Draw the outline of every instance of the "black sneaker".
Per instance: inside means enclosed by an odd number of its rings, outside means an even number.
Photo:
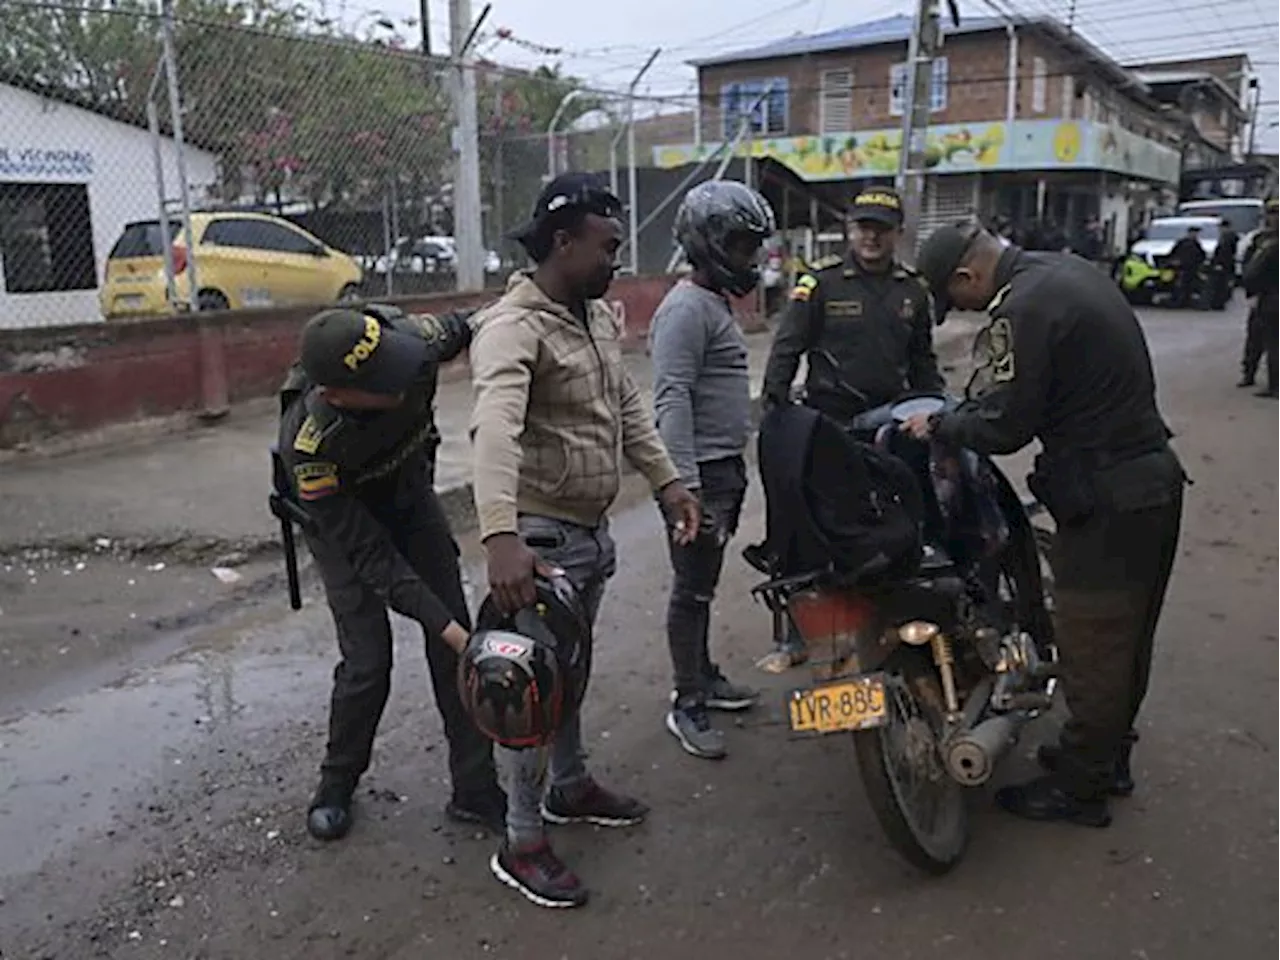
[[[746,687],[733,684],[717,669],[707,679],[705,689],[705,706],[710,709],[733,712],[745,710],[755,705],[759,698],[758,692]]]
[[[495,787],[488,791],[477,793],[455,793],[445,808],[446,817],[456,822],[481,826],[498,836],[505,835],[506,823],[507,801],[506,795],[499,789]]]
[[[553,787],[549,790],[542,806],[542,817],[553,824],[589,823],[601,826],[616,827],[632,826],[641,823],[648,813],[648,807],[637,800],[610,792],[591,779],[573,788],[573,796],[568,796],[562,788]]]
[[[584,905],[588,900],[588,893],[579,880],[556,855],[547,842],[543,841],[535,846],[523,848],[513,847],[508,840],[490,859],[490,870],[500,881],[519,892],[534,904],[549,908],[571,908]]]
[[[712,727],[706,706],[698,701],[677,704],[667,713],[665,724],[668,731],[675,736],[685,751],[696,757],[707,759],[721,759],[726,756],[726,752],[723,734]]]
[[[324,775],[309,806],[307,818],[307,830],[315,839],[326,841],[334,841],[344,838],[353,824],[352,801],[357,781],[353,778]]]

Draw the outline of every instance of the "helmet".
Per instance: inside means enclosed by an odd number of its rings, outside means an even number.
[[[682,201],[675,218],[675,237],[693,266],[706,272],[717,287],[740,296],[750,292],[759,283],[759,269],[753,265],[745,269],[735,269],[730,260],[728,243],[732,235],[743,233],[765,240],[776,231],[772,208],[762,195],[740,183],[732,181],[707,181],[690,190]]]
[[[459,689],[465,709],[485,736],[507,747],[520,748],[545,745],[581,704],[590,670],[591,628],[574,589],[566,578],[535,577],[536,603],[511,615],[504,614],[490,595],[483,601],[477,620],[477,629],[459,662]]]
[[[562,724],[565,704],[563,675],[554,650],[532,638],[511,631],[483,630],[473,634],[459,661],[459,692],[464,708],[479,730],[493,741],[511,748],[535,747],[548,743]]]

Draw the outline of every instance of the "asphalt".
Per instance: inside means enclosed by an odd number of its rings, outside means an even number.
[[[634,477],[613,518],[622,562],[603,605],[585,727],[591,767],[609,785],[640,795],[654,807],[649,822],[636,830],[556,829],[553,842],[590,885],[594,901],[582,912],[539,911],[496,883],[485,866],[493,844],[443,820],[446,768],[415,628],[397,618],[397,670],[373,765],[359,793],[359,823],[343,844],[322,847],[306,837],[301,818],[323,744],[327,694],[335,653],[330,619],[314,589],[301,613],[290,614],[279,596],[244,601],[226,616],[192,630],[157,630],[144,665],[119,670],[100,663],[47,687],[45,708],[20,710],[0,724],[0,956],[28,958],[399,960],[498,956],[528,960],[863,958],[1178,960],[1275,956],[1277,883],[1277,406],[1233,388],[1243,316],[1238,307],[1226,314],[1147,312],[1144,317],[1175,442],[1194,480],[1135,759],[1138,793],[1115,804],[1116,824],[1102,831],[1018,822],[992,810],[988,788],[972,794],[973,838],[964,863],[943,879],[918,875],[888,847],[867,804],[846,739],[792,742],[783,730],[783,697],[808,674],[757,675],[750,665],[768,646],[768,616],[747,598],[755,577],[732,551],[716,604],[714,652],[729,674],[765,689],[762,705],[737,721],[721,717],[732,755],[720,764],[682,754],[661,725],[670,675],[662,630],[669,568],[656,517]],[[1000,783],[1031,773],[1030,750],[1054,731],[1052,717],[1035,725],[999,776]],[[763,530],[762,500],[753,488],[736,546],[752,542]],[[463,537],[470,582],[483,582],[475,542]],[[17,680],[39,686],[39,672],[17,667]],[[1002,464],[1017,477],[1025,456]]]

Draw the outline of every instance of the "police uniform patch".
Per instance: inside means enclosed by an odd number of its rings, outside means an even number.
[[[818,283],[816,279],[810,275],[807,274],[800,277],[790,295],[790,299],[797,301],[806,302],[810,299],[813,290],[817,287]]]
[[[338,492],[339,488],[338,467],[330,462],[316,461],[295,465],[293,472],[300,500],[308,502],[318,500]]]
[[[434,342],[443,338],[443,331],[441,321],[435,315],[427,313],[412,315],[412,319],[417,323],[423,337],[429,342]]]
[[[313,416],[309,414],[305,419],[295,437],[293,446],[296,451],[310,455],[316,453],[322,441],[323,433]]]
[[[900,315],[903,320],[911,320],[914,314],[915,306],[915,302],[909,297],[903,300],[900,310]]]
[[[990,352],[992,367],[992,379],[997,383],[1011,382],[1015,377],[1015,362],[1011,324],[1007,317],[994,318],[990,331]]]
[[[833,317],[859,317],[863,315],[863,302],[859,300],[828,300],[825,306],[826,314]]]

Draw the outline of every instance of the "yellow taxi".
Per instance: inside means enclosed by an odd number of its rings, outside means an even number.
[[[244,212],[192,213],[192,236],[195,246],[196,298],[200,311],[324,304],[358,297],[363,270],[355,260],[286,220],[270,215]],[[173,311],[166,297],[164,242],[168,242],[172,250],[177,302],[190,303],[191,252],[187,248],[180,217],[169,220],[167,239],[158,220],[129,223],[109,253],[99,302],[104,318],[168,314]]]

